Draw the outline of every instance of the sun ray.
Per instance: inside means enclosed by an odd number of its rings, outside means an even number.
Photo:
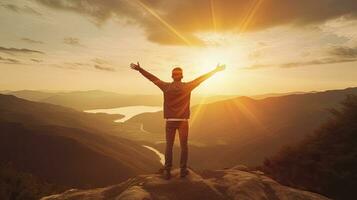
[[[203,107],[206,104],[207,100],[207,96],[203,96],[199,103],[197,105],[195,111],[192,115],[190,122],[190,126],[192,124],[194,124],[194,122],[195,122]]]
[[[212,22],[215,35],[217,32],[217,23],[215,13],[214,0],[210,0],[210,6],[211,12]]]
[[[187,45],[192,46],[192,43],[186,38],[178,31],[171,25],[167,22],[156,12],[147,5],[142,2],[143,1],[138,0],[134,0],[134,2],[135,2],[146,11],[152,15],[155,18],[166,28],[170,31],[176,36],[187,44]]]
[[[258,127],[259,129],[266,130],[266,127],[264,125],[259,119],[252,111],[248,109],[246,105],[238,100],[237,101],[233,101],[235,107],[236,107],[242,112],[245,117],[255,125],[255,127]]]
[[[240,34],[244,32],[248,28],[252,21],[256,13],[260,7],[263,2],[263,0],[255,0],[252,4],[252,5],[249,9],[246,16],[243,18],[241,26],[239,26],[239,32]]]

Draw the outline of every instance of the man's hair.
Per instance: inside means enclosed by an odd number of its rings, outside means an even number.
[[[172,71],[172,78],[175,80],[181,80],[183,77],[183,72],[182,68],[178,67],[175,67]]]
[[[181,75],[183,71],[182,68],[178,67],[176,67],[172,70],[172,74],[174,74],[176,72],[177,73],[181,73]]]

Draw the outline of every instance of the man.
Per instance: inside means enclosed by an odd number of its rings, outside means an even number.
[[[165,166],[160,172],[164,174],[165,179],[171,179],[172,153],[176,130],[178,129],[181,149],[180,168],[180,177],[185,177],[188,173],[187,167],[188,151],[188,131],[189,127],[188,122],[190,115],[190,101],[191,91],[197,87],[201,83],[216,73],[225,69],[225,65],[217,65],[215,69],[189,82],[182,82],[183,75],[183,71],[181,68],[177,67],[172,70],[172,82],[165,82],[143,69],[139,63],[135,64],[131,63],[130,67],[133,69],[138,71],[162,90],[164,95],[164,117],[166,121],[166,141],[165,162]]]

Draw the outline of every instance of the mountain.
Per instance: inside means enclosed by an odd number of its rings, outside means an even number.
[[[283,146],[295,143],[302,140],[307,135],[313,132],[314,129],[328,117],[327,109],[338,106],[339,102],[343,100],[347,94],[357,94],[357,88],[349,88],[344,90],[334,90],[322,92],[290,95],[278,97],[271,97],[259,100],[255,100],[247,97],[239,97],[222,101],[192,107],[190,134],[190,161],[191,165],[197,168],[208,168],[212,169],[233,166],[238,163],[245,164],[251,166],[259,165],[265,158],[274,154]],[[145,113],[134,117],[125,123],[138,123],[143,124],[144,130],[152,133],[152,135],[159,135],[164,133],[164,122],[161,111],[156,113]],[[160,144],[156,146],[163,151],[164,145]]]
[[[17,91],[10,91],[5,94],[12,95],[13,95],[17,97],[32,101],[40,101],[56,94],[57,93],[47,92],[32,90],[21,90]]]
[[[329,199],[318,194],[291,188],[281,185],[258,171],[251,171],[242,166],[238,166],[235,168],[223,170],[207,171],[201,173],[201,175],[192,171],[189,176],[184,179],[178,178],[178,171],[174,171],[174,178],[168,181],[163,179],[158,175],[153,174],[149,175],[144,175],[130,179],[120,184],[107,187],[90,190],[82,190],[72,189],[63,193],[42,198],[41,200],[75,200],[86,199],[107,200],[111,199],[124,200],[160,200],[164,199],[175,200],[234,200],[238,199],[261,200],[283,200],[287,199],[302,200],[327,200]]]
[[[97,90],[92,90],[90,91],[81,91],[69,92],[56,95],[40,100],[43,102],[70,107],[79,110],[85,110],[101,108],[111,108],[127,106],[143,105],[150,106],[154,106],[161,105],[161,99],[159,95],[130,95],[120,94],[112,92],[108,92]]]
[[[60,105],[82,111],[82,110],[99,109],[112,108],[130,106],[136,106],[140,105],[151,106],[162,106],[162,95],[139,95],[121,94],[113,92],[109,92],[98,90],[81,91],[63,92],[48,92],[32,90],[21,90],[19,91],[7,91],[6,94],[14,95],[14,96],[28,100],[49,103],[57,105]],[[217,101],[236,97],[236,95],[224,95],[206,96],[194,95],[192,101],[192,105],[203,103],[208,103]]]
[[[12,91],[8,90],[2,90],[1,89],[0,94],[6,94]]]
[[[271,97],[275,97],[284,96],[297,94],[301,94],[312,93],[314,92],[289,92],[285,93],[271,93],[263,94],[248,96],[254,99],[263,99]]]
[[[103,108],[110,108],[126,106],[141,105],[146,105],[150,106],[161,105],[161,98],[159,98],[159,95],[129,95],[103,91],[99,90],[79,91],[64,92],[60,92],[29,90],[21,90],[17,91],[9,91],[5,94],[15,95],[14,96],[28,100],[49,103],[57,105],[61,105],[66,107],[70,107],[79,110],[83,110]]]
[[[277,154],[271,157],[265,161],[262,169],[280,182],[290,185],[294,187],[302,188],[318,192],[324,194],[337,200],[350,199],[355,199],[354,189],[357,187],[357,95],[353,96],[351,95],[342,102],[342,108],[337,110],[332,108],[331,113],[331,118],[320,126],[314,133],[296,145],[287,147],[283,149]]]
[[[67,107],[73,108],[80,111],[84,110],[112,108],[143,105],[148,106],[161,106],[163,102],[161,94],[153,95],[140,95],[122,94],[98,90],[78,91],[65,92],[49,91],[27,90],[12,91],[8,90],[0,91],[0,94],[6,94],[13,95],[17,97],[32,101],[44,102]],[[196,95],[192,95],[191,105],[205,104],[238,97],[238,95]],[[274,96],[283,96],[289,94],[303,94],[303,92],[293,92],[289,93],[272,93],[252,96],[253,99],[261,99]]]
[[[34,102],[22,99],[9,95],[0,95],[0,164],[9,163],[17,170],[34,175],[47,182],[64,186],[84,188],[106,186],[126,179],[132,176],[157,170],[160,166],[159,159],[153,152],[135,142],[111,135],[114,132],[116,124],[112,123],[112,116],[92,114],[77,111],[72,109],[45,103]]]

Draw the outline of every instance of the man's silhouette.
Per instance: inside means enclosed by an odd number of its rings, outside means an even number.
[[[135,64],[131,63],[131,68],[138,71],[162,90],[164,95],[164,107],[163,111],[166,122],[166,141],[165,162],[165,166],[161,171],[166,179],[170,179],[171,175],[172,159],[172,152],[176,130],[178,130],[179,134],[180,144],[181,150],[180,169],[180,176],[185,177],[188,173],[187,167],[188,151],[188,143],[187,145],[189,125],[188,122],[190,115],[190,101],[191,91],[197,87],[201,83],[216,73],[225,69],[225,65],[219,65],[213,70],[189,82],[182,82],[183,75],[183,71],[181,68],[177,67],[172,70],[172,74],[173,82],[165,82],[143,69],[139,63]]]

